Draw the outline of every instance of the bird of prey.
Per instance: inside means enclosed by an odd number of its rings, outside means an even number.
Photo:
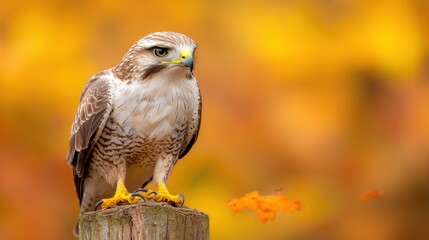
[[[98,207],[105,208],[114,206],[120,203],[135,203],[143,198],[166,202],[180,207],[184,202],[183,194],[173,195],[168,192],[166,185],[173,168],[177,161],[188,153],[197,138],[200,126],[202,108],[200,91],[193,72],[196,43],[190,38],[182,34],[174,32],[156,32],[143,37],[131,47],[117,66],[98,73],[88,80],[83,90],[71,130],[67,160],[73,168],[74,181],[80,204],[80,213],[94,210]],[[157,191],[143,189],[152,180],[157,187]],[[132,194],[127,189],[138,189]]]

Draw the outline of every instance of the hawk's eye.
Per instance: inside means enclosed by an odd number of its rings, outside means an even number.
[[[158,57],[164,57],[168,54],[168,50],[166,48],[156,47],[153,49],[153,53]]]

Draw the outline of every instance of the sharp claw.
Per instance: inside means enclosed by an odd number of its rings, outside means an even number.
[[[132,194],[130,195],[133,197],[139,197],[144,200],[144,202],[148,201],[145,199],[152,199],[151,195],[155,195],[153,196],[156,197],[158,196],[158,192],[149,190],[145,188],[139,188],[135,190],[134,190]],[[162,201],[167,202],[173,205],[174,206],[181,207],[184,205],[185,201],[185,196],[182,194],[178,194],[177,197],[178,197],[182,200],[181,201],[180,203],[176,203],[174,200],[170,199],[164,199],[164,198],[156,200],[157,202]],[[147,194],[140,194],[140,192],[143,192]],[[164,194],[161,194],[161,198],[163,195]],[[147,196],[142,196],[145,195]]]
[[[139,188],[135,190],[134,189],[133,193],[140,192],[140,191],[144,192],[148,192],[149,190],[145,188]]]
[[[158,194],[158,193],[154,191],[150,192],[147,196],[151,196],[149,195],[154,194],[156,197]]]
[[[135,190],[134,190],[132,194],[132,195],[133,196],[141,196],[139,197],[145,198],[145,197],[143,197],[143,196],[139,194],[139,192],[143,192],[148,193],[149,191],[149,190],[145,188],[139,188]],[[145,196],[147,197],[146,198],[151,195],[152,194],[156,196],[157,196],[157,192],[153,191],[150,191],[150,193]],[[133,194],[137,194],[135,195],[133,195]]]
[[[146,202],[146,198],[142,196],[142,195],[137,192],[134,192],[130,195],[133,197],[137,197],[137,196],[141,198],[144,202]]]
[[[100,200],[96,203],[94,211],[97,211],[98,207],[99,207],[105,202],[102,200]]]
[[[182,199],[182,203],[178,206],[181,207],[184,205],[185,200],[185,196],[183,194],[179,194],[178,197],[180,197]]]

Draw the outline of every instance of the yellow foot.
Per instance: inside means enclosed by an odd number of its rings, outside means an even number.
[[[126,194],[115,195],[114,197],[106,199],[103,199],[97,202],[95,209],[99,209],[97,208],[100,207],[103,209],[116,206],[121,203],[128,203],[132,204],[137,202],[142,199],[141,197],[137,196],[133,196],[132,194],[128,193]]]
[[[158,192],[150,190],[143,188],[138,189],[133,192],[132,196],[139,197],[143,199],[152,199],[156,201],[157,202],[166,202],[174,206],[183,206],[185,199],[183,194],[173,195],[169,193],[164,184],[160,183],[158,186]]]
[[[134,196],[128,192],[122,180],[123,179],[119,179],[117,184],[117,188],[115,194],[112,198],[103,199],[97,202],[95,206],[96,211],[99,206],[103,209],[116,206],[121,203],[128,203],[132,204],[137,202],[142,199],[140,196]],[[143,200],[145,201],[144,197]]]

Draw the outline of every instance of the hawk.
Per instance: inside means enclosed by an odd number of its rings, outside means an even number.
[[[185,202],[182,194],[174,195],[169,193],[166,184],[176,162],[187,154],[197,139],[200,126],[202,108],[200,91],[193,72],[196,43],[190,38],[182,34],[174,32],[156,32],[143,37],[131,47],[117,66],[98,73],[88,80],[83,90],[71,130],[67,160],[73,168],[74,181],[80,205],[80,213],[91,211],[99,207],[104,208],[111,207],[123,202],[134,203],[144,198],[167,202],[180,207]],[[157,191],[147,190],[143,188],[152,180],[157,187]],[[127,189],[138,189],[132,194]],[[77,226],[74,234],[78,234]]]

